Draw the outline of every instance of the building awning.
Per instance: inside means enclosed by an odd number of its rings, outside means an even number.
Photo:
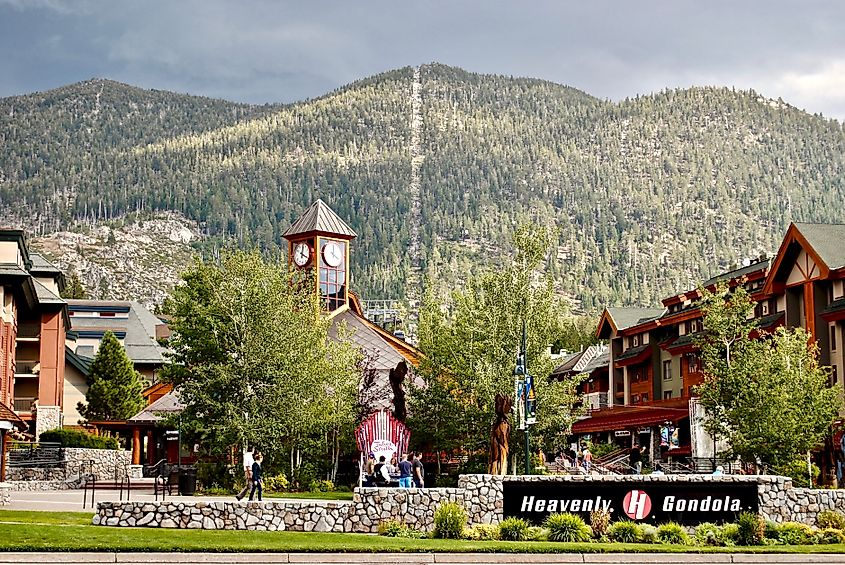
[[[615,359],[615,367],[620,368],[620,367],[629,366],[641,363],[651,358],[652,350],[649,344],[645,344],[640,346],[628,349]]]
[[[638,409],[634,407],[609,409],[606,413],[591,417],[575,422],[572,427],[572,433],[577,434],[628,430],[641,427],[648,427],[661,424],[668,421],[676,422],[689,416],[688,409],[679,408],[645,407]]]

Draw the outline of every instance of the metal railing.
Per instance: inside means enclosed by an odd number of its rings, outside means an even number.
[[[33,401],[35,401],[35,397],[25,397],[21,398],[15,398],[13,401],[13,410],[16,412],[31,412],[32,410]]]

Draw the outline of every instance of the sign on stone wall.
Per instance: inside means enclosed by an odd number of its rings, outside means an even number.
[[[505,517],[519,517],[539,525],[549,514],[569,512],[578,515],[588,521],[591,510],[603,509],[611,513],[611,520],[629,519],[639,522],[657,524],[673,521],[686,525],[695,525],[705,522],[735,521],[740,512],[758,512],[758,485],[750,483],[710,483],[634,482],[584,482],[580,483],[503,481],[503,512]]]

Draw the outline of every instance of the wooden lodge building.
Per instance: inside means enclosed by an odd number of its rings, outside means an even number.
[[[586,372],[590,375],[581,385],[590,415],[574,423],[572,431],[578,440],[613,441],[621,447],[630,447],[635,440],[648,449],[651,459],[710,459],[718,449],[701,427],[702,411],[695,398],[695,386],[704,381],[694,339],[702,329],[702,314],[696,303],[700,297],[696,289],[665,298],[660,308],[605,308],[596,335],[609,343],[605,354],[587,351],[566,358],[553,374],[559,377]],[[805,328],[820,345],[820,362],[832,368],[831,385],[843,389],[843,349],[845,342],[845,225],[795,223],[790,225],[774,258],[760,260],[709,279],[703,286],[712,290],[720,282],[744,286],[756,304],[754,315],[759,327],[768,332],[779,326]]]

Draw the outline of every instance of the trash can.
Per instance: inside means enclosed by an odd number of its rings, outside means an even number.
[[[195,494],[196,488],[197,473],[195,468],[184,468],[179,471],[179,477],[178,481],[179,489],[179,494],[183,496],[192,496]]]

